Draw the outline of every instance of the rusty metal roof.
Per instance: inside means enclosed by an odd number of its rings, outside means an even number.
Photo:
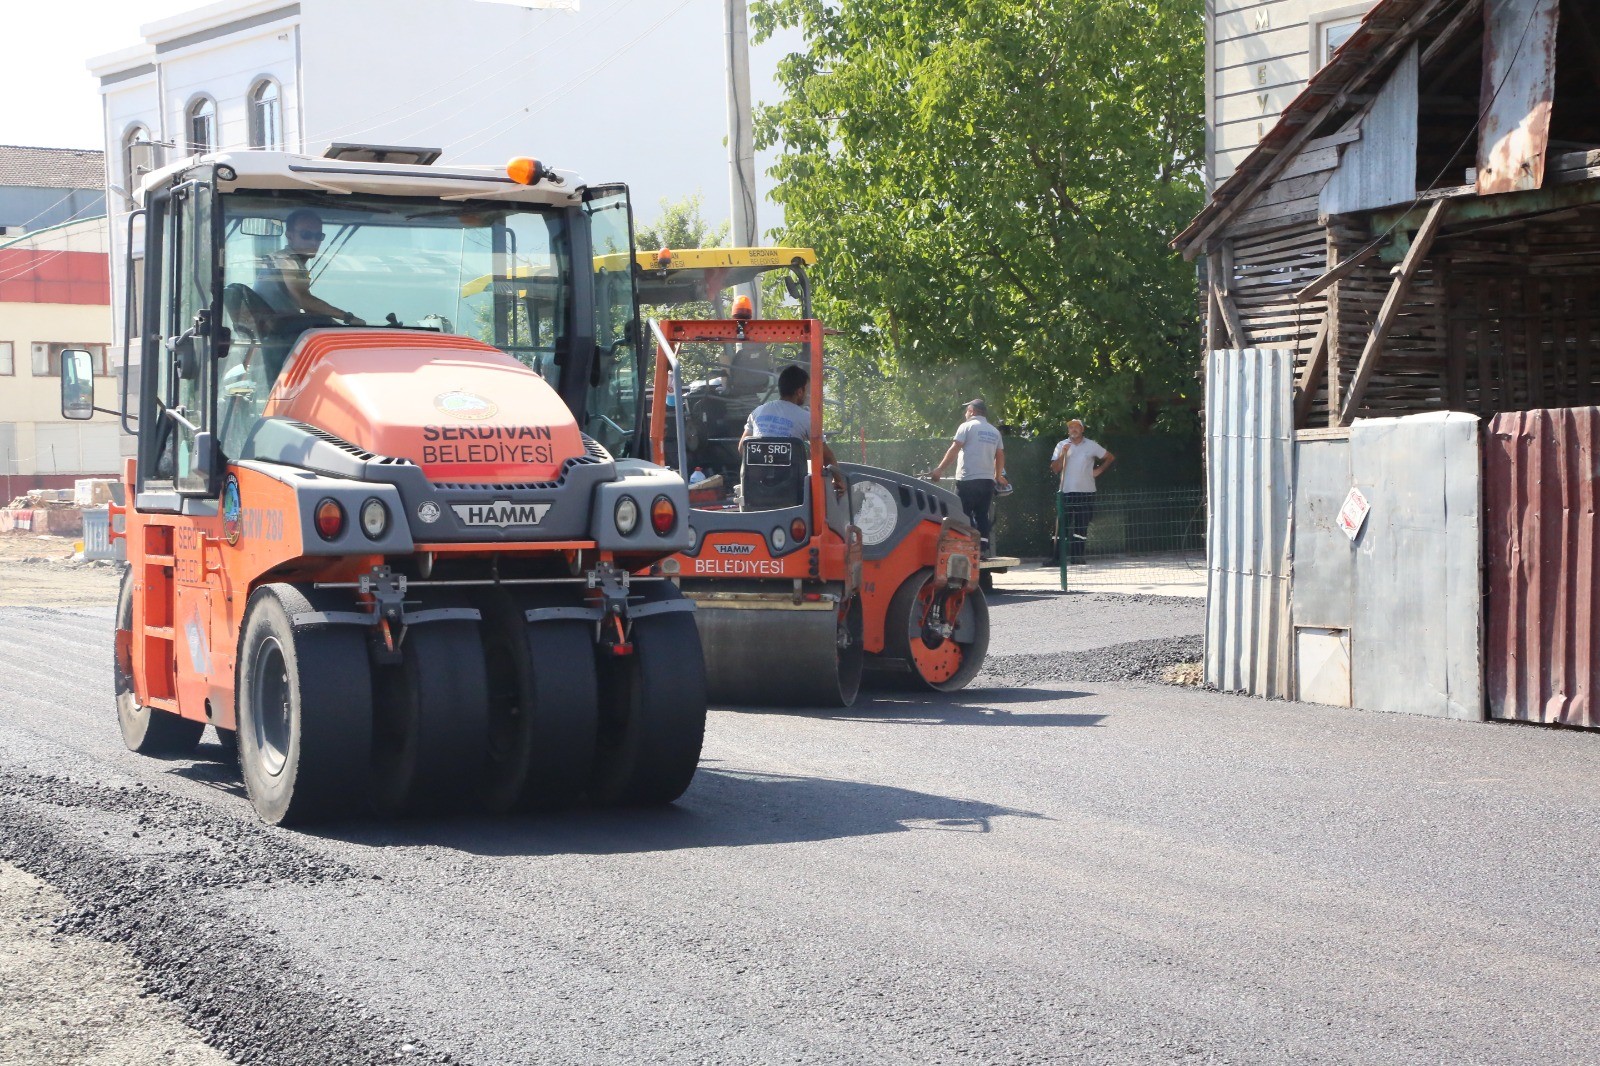
[[[0,187],[35,187],[65,189],[103,189],[105,182],[103,151],[90,149],[69,149],[0,145]]]
[[[1354,92],[1388,66],[1374,62],[1396,38],[1413,38],[1433,15],[1458,8],[1466,0],[1380,0],[1363,18],[1359,28],[1311,78],[1303,90],[1285,107],[1275,125],[1214,194],[1204,209],[1170,244],[1191,257],[1197,249],[1191,247],[1201,233],[1242,207],[1272,173],[1292,159],[1291,145],[1311,123],[1316,122],[1326,106]],[[1339,111],[1336,107],[1323,121]]]

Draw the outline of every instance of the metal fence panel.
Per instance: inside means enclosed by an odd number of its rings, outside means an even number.
[[[1351,639],[1353,704],[1367,709],[1482,720],[1480,559],[1481,555],[1479,424],[1477,416],[1456,412],[1439,412],[1404,417],[1358,420],[1350,430],[1352,479],[1372,507],[1355,541],[1354,606]]]
[[[1600,470],[1600,409],[1591,407],[1503,413],[1491,420],[1484,449],[1484,522],[1487,539],[1486,703],[1490,717],[1600,728],[1596,689],[1600,681],[1600,630],[1593,617],[1600,576],[1600,540],[1596,528],[1596,472]]]
[[[1293,479],[1292,384],[1295,354],[1287,350],[1217,350],[1210,354],[1207,383],[1208,575],[1205,681],[1217,688],[1274,697],[1287,696],[1290,678],[1289,582]]]
[[[1355,548],[1336,520],[1352,484],[1349,434],[1343,437],[1296,441],[1293,554],[1294,564],[1292,600],[1295,626],[1349,630],[1353,612],[1353,575]]]

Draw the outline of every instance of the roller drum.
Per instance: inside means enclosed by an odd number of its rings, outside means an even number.
[[[839,707],[852,705],[859,687],[862,667],[860,604],[854,601],[843,621],[835,610],[765,608],[734,609],[700,604],[696,614],[704,650],[709,698],[714,703],[765,706]]]

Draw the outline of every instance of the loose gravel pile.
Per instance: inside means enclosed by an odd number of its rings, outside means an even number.
[[[74,906],[56,921],[56,930],[124,945],[140,963],[146,990],[175,1003],[203,1038],[239,1063],[295,1066],[457,1061],[410,1038],[394,1020],[376,1017],[303,970],[292,956],[230,918],[216,895],[229,889],[338,881],[358,876],[352,869],[298,846],[292,833],[230,818],[199,803],[137,785],[116,788],[97,786],[40,773],[0,771],[0,858],[57,887]]]
[[[1200,660],[1204,640],[1200,635],[1135,641],[1082,651],[1001,656],[989,655],[973,685],[1004,685],[1022,687],[1067,681],[1090,683],[1137,681],[1167,682],[1169,667]]]

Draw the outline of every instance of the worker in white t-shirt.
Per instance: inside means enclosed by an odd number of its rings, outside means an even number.
[[[789,365],[778,376],[779,399],[769,401],[755,408],[748,417],[739,442],[741,455],[746,439],[768,437],[790,437],[808,441],[810,436],[811,414],[805,405],[809,383],[809,372],[798,365]],[[830,447],[822,442],[822,459],[833,480],[836,492],[845,492],[845,483]]]
[[[1088,528],[1094,516],[1096,497],[1096,479],[1115,463],[1115,455],[1085,435],[1085,427],[1081,420],[1073,419],[1068,422],[1068,437],[1059,442],[1053,451],[1050,468],[1059,475],[1058,537],[1066,540],[1069,563],[1075,565],[1083,563]]]
[[[1001,432],[988,421],[985,401],[978,397],[965,405],[965,420],[955,433],[952,442],[940,462],[927,476],[933,481],[938,482],[953,460],[956,464],[957,492],[965,514],[980,534],[982,554],[987,557],[990,543],[992,507],[997,483],[1003,486],[1009,484],[1004,474],[1004,448]]]

